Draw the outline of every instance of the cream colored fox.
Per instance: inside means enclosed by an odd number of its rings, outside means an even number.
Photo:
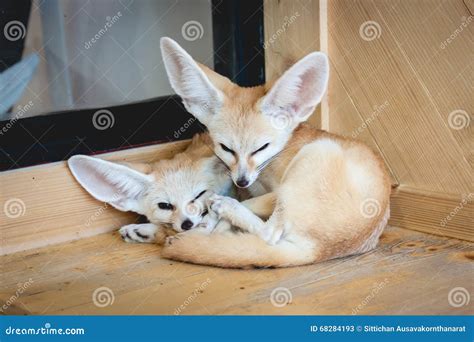
[[[176,235],[162,251],[165,257],[189,262],[227,267],[274,266],[278,267],[307,264],[369,251],[375,247],[389,217],[390,181],[381,159],[364,144],[315,129],[303,123],[313,112],[327,88],[329,69],[327,56],[318,52],[311,53],[296,63],[273,84],[249,88],[239,87],[226,78],[197,63],[175,41],[164,37],[161,41],[162,54],[170,82],[176,93],[180,95],[187,110],[208,127],[215,154],[227,165],[236,186],[249,189],[254,197],[253,202],[260,207],[260,217],[269,216],[265,222],[234,199],[217,195],[210,198],[211,208],[233,224],[258,235],[217,233],[206,235],[199,231]]]
[[[188,149],[168,160],[161,160],[153,164],[119,164],[81,155],[74,156],[69,159],[68,164],[72,173],[77,180],[92,196],[101,201],[105,202],[122,211],[132,211],[146,216],[150,222],[146,224],[133,224],[122,227],[119,231],[126,242],[156,242],[162,244],[168,236],[193,229],[199,229],[204,234],[208,233],[214,229],[217,219],[207,208],[206,200],[213,194],[229,195],[233,194],[232,182],[225,167],[214,155],[209,147],[211,143],[207,134],[195,135]]]

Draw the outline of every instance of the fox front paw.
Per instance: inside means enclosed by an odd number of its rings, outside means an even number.
[[[155,237],[156,229],[155,227],[151,227],[147,224],[132,224],[121,227],[119,231],[122,238],[125,242],[132,243],[151,243],[155,242]]]
[[[173,244],[173,243],[177,241],[181,238],[182,234],[176,234],[174,235],[173,235],[166,237],[165,242],[165,246],[169,246]]]
[[[276,229],[272,227],[267,227],[262,230],[262,231],[258,232],[258,236],[262,239],[269,245],[274,245],[278,243],[282,237],[284,232],[285,231],[281,228]]]
[[[224,196],[216,195],[212,195],[208,200],[208,205],[211,210],[216,213],[219,217],[228,219],[240,203],[236,200],[232,198]]]
[[[205,216],[201,223],[198,225],[197,229],[201,229],[200,230],[205,232],[210,233],[214,230],[218,222],[219,221],[217,216],[214,213],[210,212],[209,214]]]

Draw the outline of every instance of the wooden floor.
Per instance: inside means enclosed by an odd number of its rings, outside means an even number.
[[[458,286],[473,294],[474,275],[473,268],[474,251],[473,244],[397,228],[388,228],[384,233],[378,249],[362,256],[347,258],[309,266],[284,269],[230,270],[185,264],[161,259],[157,245],[129,244],[122,242],[117,233],[103,234],[73,242],[13,254],[1,257],[2,271],[0,293],[4,314],[242,314],[361,314],[474,314],[474,299],[459,308],[449,304],[448,293]],[[92,299],[96,290],[96,305]]]

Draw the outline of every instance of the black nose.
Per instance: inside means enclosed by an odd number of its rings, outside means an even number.
[[[192,228],[193,224],[193,222],[187,219],[186,220],[182,222],[181,227],[184,230],[188,230]]]
[[[238,179],[236,184],[240,187],[244,188],[248,186],[249,182],[246,178],[242,177]]]

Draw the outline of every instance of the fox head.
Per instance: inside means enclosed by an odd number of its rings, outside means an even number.
[[[122,211],[132,211],[146,216],[151,223],[168,226],[178,232],[184,231],[197,227],[208,213],[205,201],[212,193],[222,189],[223,182],[231,183],[225,170],[216,170],[220,163],[215,157],[203,158],[191,162],[185,158],[178,156],[171,160],[164,160],[157,163],[153,167],[145,164],[129,164],[129,166],[106,161],[97,158],[81,155],[76,155],[67,160],[70,170],[79,183],[95,198],[100,201],[105,202]]]
[[[327,87],[329,68],[327,56],[319,52],[311,53],[292,66],[272,85],[244,88],[238,86],[205,66],[195,62],[191,56],[174,41],[168,38],[161,38],[161,48],[164,62],[172,88],[181,97],[186,109],[208,128],[212,140],[215,154],[223,161],[230,171],[234,183],[239,187],[244,188],[250,186],[269,162],[282,151],[290,138],[294,129],[311,115],[320,101]]]

